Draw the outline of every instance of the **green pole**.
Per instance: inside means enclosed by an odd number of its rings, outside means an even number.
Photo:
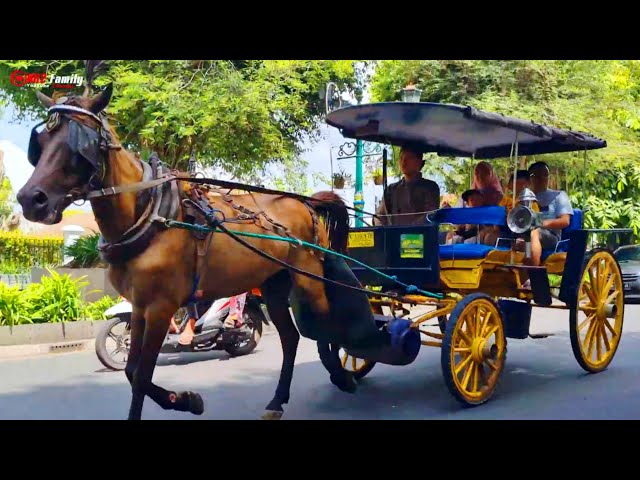
[[[356,145],[356,162],[355,185],[354,204],[354,208],[361,211],[364,209],[363,186],[363,144],[362,140],[358,139]],[[364,226],[362,218],[362,213],[356,212],[355,227],[360,227]]]

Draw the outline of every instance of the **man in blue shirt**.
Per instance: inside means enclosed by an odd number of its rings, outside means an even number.
[[[568,195],[563,190],[552,190],[548,189],[550,169],[546,163],[541,161],[533,164],[528,169],[531,181],[531,187],[536,196],[539,205],[542,222],[542,226],[533,230],[531,236],[532,263],[536,266],[540,265],[542,249],[554,249],[561,238],[561,230],[569,226],[573,210]]]

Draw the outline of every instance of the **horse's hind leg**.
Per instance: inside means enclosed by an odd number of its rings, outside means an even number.
[[[325,288],[324,282],[299,274],[293,273],[293,280],[296,288],[300,290],[318,318],[319,322],[323,323],[325,328],[334,332],[337,337],[343,336],[344,326],[336,322],[331,315],[331,311]],[[341,390],[353,394],[357,388],[357,383],[353,377],[352,373],[344,369],[339,358],[339,347],[334,344],[332,349],[328,343],[318,342],[317,346],[320,359],[325,368],[330,374],[330,381]],[[318,260],[295,265],[296,267],[318,276],[324,276],[323,264]]]
[[[145,312],[145,324],[141,350],[137,364],[132,376],[132,400],[129,413],[129,420],[139,420],[141,416],[144,396],[147,395],[165,410],[171,409],[181,411],[187,411],[199,415],[204,412],[204,405],[201,397],[195,392],[170,392],[152,383],[152,379],[159,353],[169,327],[171,317],[176,309],[168,305],[152,304]]]
[[[282,271],[267,280],[262,287],[262,292],[270,317],[278,332],[282,346],[283,358],[280,376],[274,397],[267,406],[263,419],[280,419],[283,413],[282,405],[289,402],[290,390],[298,344],[300,336],[294,324],[289,311],[288,297],[291,287],[291,280],[287,271]]]

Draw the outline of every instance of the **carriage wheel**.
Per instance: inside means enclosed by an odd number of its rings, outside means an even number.
[[[346,370],[352,373],[353,377],[357,380],[363,378],[372,370],[376,363],[368,360],[354,357],[349,355],[344,349],[340,348],[339,355],[342,367]]]
[[[448,319],[441,354],[441,365],[446,385],[453,396],[466,406],[479,405],[486,402],[494,392],[506,361],[506,340],[503,322],[500,312],[494,300],[488,295],[481,293],[475,293],[467,296],[455,306]]]
[[[572,349],[575,357],[582,368],[591,373],[597,373],[607,368],[616,353],[622,333],[624,313],[624,296],[621,270],[617,261],[609,251],[604,249],[596,250],[586,263],[579,288],[577,305],[570,310],[570,334]]]

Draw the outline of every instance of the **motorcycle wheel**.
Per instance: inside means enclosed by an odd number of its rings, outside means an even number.
[[[261,338],[262,334],[263,323],[265,319],[264,315],[259,305],[251,304],[247,303],[244,310],[243,317],[245,322],[242,328],[251,328],[251,335],[250,339],[234,344],[226,345],[224,348],[227,353],[233,357],[246,355],[252,352],[257,346]]]
[[[105,324],[96,337],[95,344],[95,350],[98,358],[105,367],[114,370],[124,370],[130,350],[130,338],[131,334],[130,327],[130,315],[122,314],[111,319]],[[110,340],[115,342],[115,350],[109,353],[112,347],[108,348],[106,343]],[[121,326],[123,324],[123,332],[119,334],[113,332],[113,330],[121,330],[115,327]],[[123,354],[124,358],[120,361],[113,357],[119,353]]]

